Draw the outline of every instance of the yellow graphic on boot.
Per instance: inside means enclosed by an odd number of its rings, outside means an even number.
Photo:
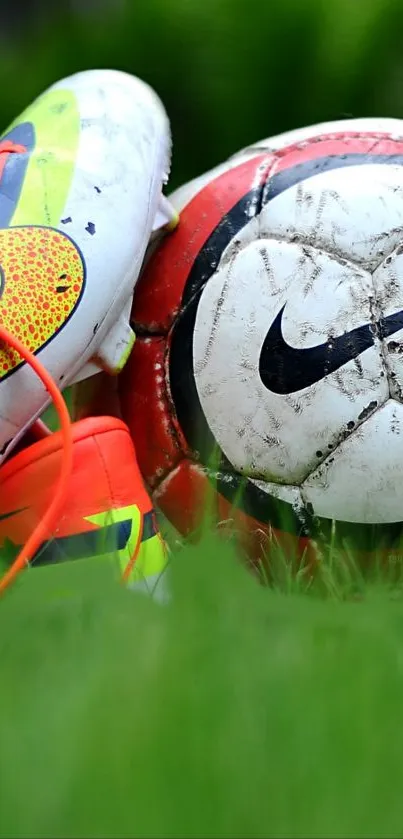
[[[77,246],[68,236],[50,227],[28,226],[0,229],[0,323],[23,342],[31,352],[36,353],[41,349],[62,329],[73,313],[81,297],[85,283],[85,263]],[[0,380],[11,373],[23,362],[19,354],[0,342]]]

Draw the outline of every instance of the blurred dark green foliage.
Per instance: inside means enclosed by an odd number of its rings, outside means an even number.
[[[160,94],[171,117],[174,137],[173,185],[212,166],[241,147],[270,134],[312,122],[349,116],[382,115],[403,116],[401,32],[403,27],[403,3],[399,0],[228,0],[120,0],[97,2],[60,3],[51,8],[39,2],[36,14],[34,0],[29,2],[30,17],[24,27],[24,6],[19,5],[19,21],[0,33],[0,111],[4,127],[31,99],[59,77],[90,67],[114,67],[135,73],[151,83]]]

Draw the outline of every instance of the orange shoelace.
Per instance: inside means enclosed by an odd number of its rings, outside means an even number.
[[[62,462],[60,472],[53,499],[42,519],[38,523],[12,564],[0,579],[0,594],[2,594],[34,557],[41,544],[49,538],[49,533],[54,530],[66,499],[67,491],[72,469],[73,453],[73,440],[70,416],[62,394],[54,380],[36,356],[28,350],[22,342],[0,325],[0,341],[17,351],[20,355],[39,377],[50,395],[59,418],[63,445]]]

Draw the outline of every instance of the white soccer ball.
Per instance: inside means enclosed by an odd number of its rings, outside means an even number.
[[[189,529],[195,501],[194,482],[214,481],[219,496],[232,504],[243,485],[241,505],[249,526],[266,526],[300,539],[328,533],[334,520],[339,538],[364,551],[381,545],[396,551],[403,517],[403,121],[389,119],[347,120],[315,126],[263,141],[177,191],[170,199],[181,213],[180,229],[153,254],[137,292],[133,319],[141,331],[127,374],[131,380],[133,405],[142,404],[145,420],[133,419],[129,404],[127,411],[145,475],[157,499],[182,530]],[[146,356],[152,359],[151,379],[134,372]],[[219,467],[210,467],[215,449],[221,451]],[[161,464],[155,456],[156,445],[162,447]],[[156,419],[165,424],[163,442]]]

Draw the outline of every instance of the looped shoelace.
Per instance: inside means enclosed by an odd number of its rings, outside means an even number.
[[[33,370],[41,380],[51,397],[59,419],[63,445],[62,462],[58,480],[53,498],[46,512],[35,528],[11,565],[0,579],[0,594],[2,594],[34,557],[41,544],[48,539],[58,520],[66,499],[68,484],[71,476],[73,457],[73,445],[72,424],[68,410],[62,394],[54,380],[41,362],[21,341],[0,325],[0,341],[16,351]]]

